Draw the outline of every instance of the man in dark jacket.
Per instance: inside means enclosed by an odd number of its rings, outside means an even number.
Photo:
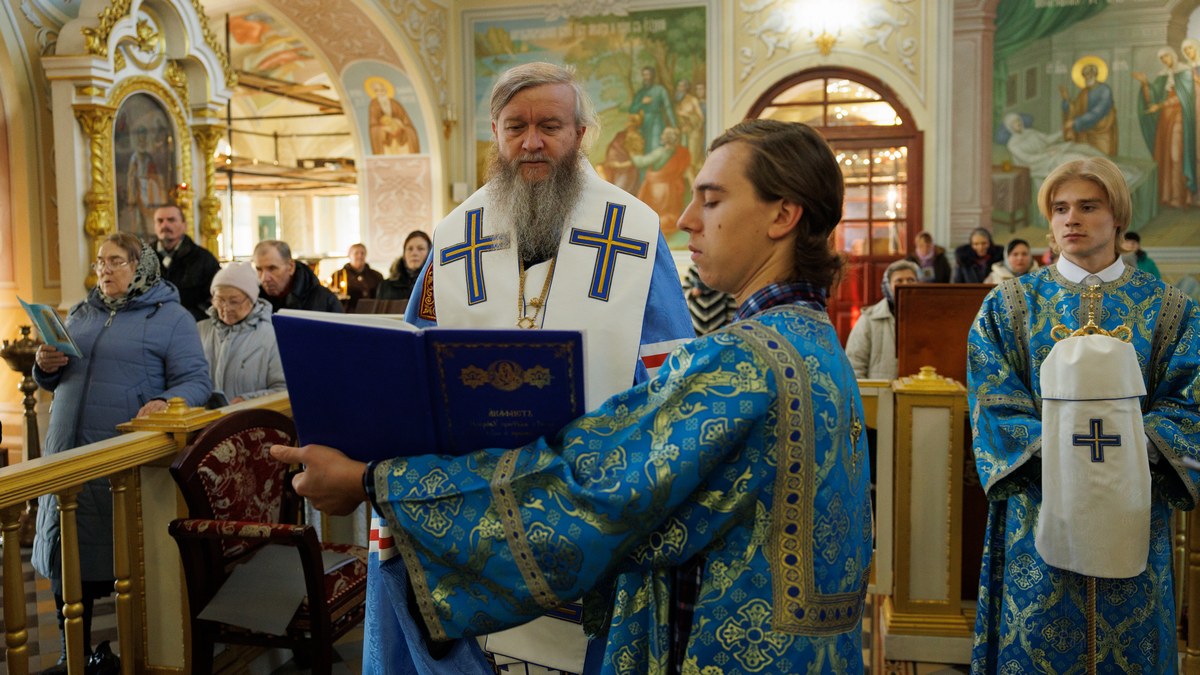
[[[284,308],[333,312],[341,313],[343,309],[336,295],[321,285],[316,275],[305,264],[297,265],[286,242],[278,240],[264,240],[257,244],[253,253],[253,265],[258,275],[262,297],[269,301],[274,313]]]
[[[157,239],[156,252],[162,266],[162,278],[177,286],[181,303],[198,321],[206,318],[211,299],[210,285],[215,274],[220,268],[218,261],[212,253],[195,243],[185,232],[187,228],[186,219],[181,208],[173,204],[160,207],[154,212],[155,230]]]

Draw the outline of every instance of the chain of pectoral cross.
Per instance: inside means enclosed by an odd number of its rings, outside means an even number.
[[[1091,285],[1080,295],[1081,305],[1081,309],[1086,309],[1086,315],[1087,319],[1084,325],[1098,325],[1097,319],[1098,315],[1097,307],[1103,299],[1103,293],[1100,292],[1099,285]]]
[[[1080,296],[1080,314],[1086,314],[1086,321],[1081,321],[1081,327],[1073,331],[1061,323],[1054,326],[1051,335],[1056,342],[1068,337],[1101,334],[1127,342],[1131,341],[1132,331],[1123,324],[1109,332],[1099,327],[1098,320],[1103,308],[1102,302],[1104,296],[1098,284],[1091,284]]]

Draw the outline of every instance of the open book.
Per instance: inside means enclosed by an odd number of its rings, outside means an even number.
[[[69,334],[64,324],[55,309],[49,305],[36,303],[27,303],[22,299],[18,298],[21,305],[35,326],[43,342],[70,356],[81,357],[81,352]]]
[[[544,435],[551,435],[584,412],[583,334],[579,331],[453,329],[443,328],[419,329],[400,320],[383,316],[284,310],[272,317],[300,443],[332,446],[361,461],[430,453],[457,455],[488,447],[517,447]]]

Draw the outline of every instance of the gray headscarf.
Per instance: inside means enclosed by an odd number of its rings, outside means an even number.
[[[156,252],[146,242],[142,240],[139,260],[132,280],[128,290],[122,297],[112,298],[99,291],[99,286],[94,290],[103,304],[111,311],[118,311],[124,307],[133,299],[143,294],[161,280],[161,268]]]
[[[920,279],[920,267],[915,263],[905,259],[901,259],[892,262],[886,269],[881,282],[881,286],[883,294],[888,303],[890,309],[894,312],[894,303],[895,305],[893,290],[890,283],[890,278],[895,271],[902,269],[907,269],[913,272],[917,279]]]

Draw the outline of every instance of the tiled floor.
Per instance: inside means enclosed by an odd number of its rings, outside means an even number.
[[[22,549],[24,583],[26,590],[26,626],[29,636],[30,672],[35,673],[56,663],[60,655],[61,643],[55,615],[55,604],[48,580],[37,576],[29,564],[30,549]],[[335,661],[332,675],[357,675],[361,672],[362,650],[362,631],[361,626],[347,634],[335,647]],[[114,601],[111,597],[95,602],[92,635],[93,645],[109,640],[114,652],[120,653],[117,642],[117,626]],[[296,667],[288,651],[276,650],[264,654],[243,671],[247,675],[284,675],[309,672]],[[5,652],[0,641],[0,675],[8,675]],[[0,634],[5,630],[3,616],[0,612]],[[3,601],[2,587],[0,587],[0,607]]]
[[[59,657],[60,640],[55,618],[54,602],[47,579],[37,578],[28,563],[30,550],[23,548],[25,586],[27,590],[26,611],[30,641],[30,670],[34,673],[55,663]],[[362,631],[361,627],[346,635],[336,646],[337,658],[333,671],[334,675],[357,675],[361,673],[362,655]],[[296,666],[288,651],[277,650],[263,654],[241,673],[248,675],[285,675],[309,672]],[[968,672],[966,667],[941,664],[924,664],[884,661],[880,675],[955,675]],[[114,603],[110,598],[96,602],[93,624],[93,643],[109,640],[117,652],[117,633]],[[870,646],[875,636],[872,627],[873,609],[869,605],[864,614],[863,639],[864,644],[863,657],[870,674],[871,654]],[[0,647],[0,675],[7,675],[4,650]],[[4,629],[3,618],[0,614],[0,634]]]
[[[61,640],[56,621],[54,600],[49,581],[40,577],[36,578],[32,568],[29,564],[30,549],[22,549],[24,584],[26,591],[26,614],[31,673],[55,664],[60,656]],[[109,639],[115,651],[117,635],[115,609],[112,599],[106,599],[95,603],[93,615],[92,640],[95,645]],[[4,652],[0,649],[0,675],[7,675]],[[4,631],[4,619],[0,614],[0,632]],[[0,603],[3,597],[0,590]]]

